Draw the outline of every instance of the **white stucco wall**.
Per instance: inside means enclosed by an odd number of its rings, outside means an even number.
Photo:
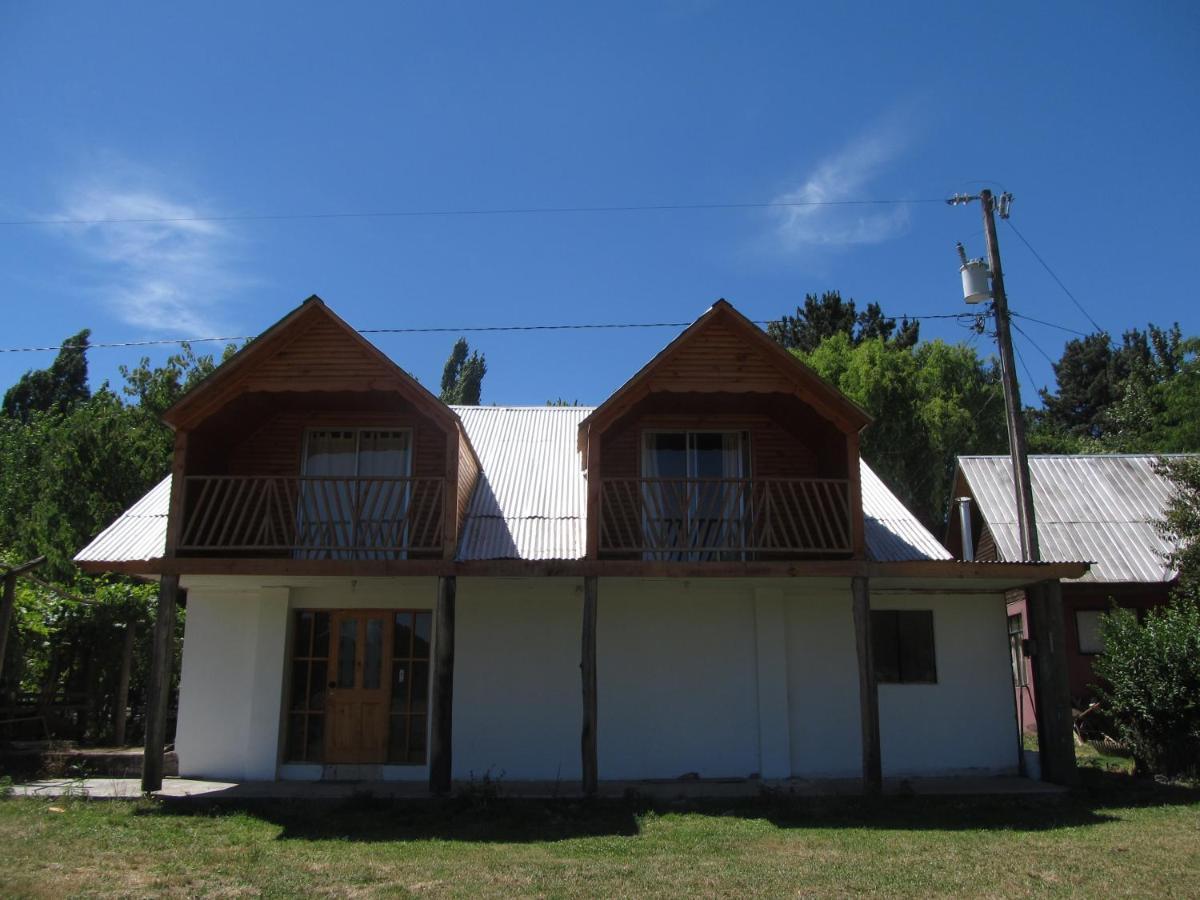
[[[242,780],[272,780],[276,775],[283,696],[288,618],[288,590],[273,587],[250,594],[197,591],[189,592],[183,651],[176,744],[181,775]]]
[[[791,773],[799,778],[858,777],[862,774],[859,688],[856,649],[848,579],[837,583],[825,582],[793,583],[784,592],[788,665],[787,672]]]
[[[506,779],[578,780],[581,776],[580,737],[582,714],[580,659],[582,608],[582,587],[579,579],[464,579],[459,579],[456,600],[452,775],[458,779],[502,776]]]
[[[704,777],[857,777],[861,772],[857,668],[849,586],[844,580],[729,580],[601,579],[598,611],[598,754],[601,779],[671,778],[694,772]],[[460,780],[489,773],[509,779],[577,780],[580,776],[581,687],[579,665],[582,598],[580,579],[460,579],[457,592],[453,775]],[[436,579],[312,580],[290,587],[254,587],[211,579],[189,591],[177,742],[182,774],[227,779],[318,777],[320,767],[279,768],[290,612],[302,608],[434,608]],[[1015,724],[1001,595],[875,594],[874,608],[933,609],[938,672],[937,685],[880,685],[882,754],[885,776],[1015,769]],[[423,780],[426,767],[388,767],[383,777]]]
[[[601,779],[670,778],[694,772],[703,777],[746,776],[759,771],[756,681],[757,676],[753,595],[746,583],[733,581],[604,579],[599,582],[597,627],[598,707],[598,765]]]
[[[871,597],[873,609],[932,609],[937,669],[937,684],[880,684],[879,689],[881,751],[885,776],[943,773],[990,772],[1015,772],[1017,768],[1017,733],[1004,599],[997,595],[920,595],[902,596],[882,594]]]

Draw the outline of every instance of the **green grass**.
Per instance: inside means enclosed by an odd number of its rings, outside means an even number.
[[[354,896],[454,895],[633,896],[849,895],[856,894],[988,896],[1059,895],[1200,895],[1200,791],[1135,783],[1119,776],[1093,771],[1092,787],[1053,801],[896,798],[882,801],[763,799],[678,806],[637,803],[525,802],[485,797],[438,803],[356,801],[320,806],[290,802],[235,808],[169,806],[146,801],[0,799],[0,892],[5,896],[121,895]]]

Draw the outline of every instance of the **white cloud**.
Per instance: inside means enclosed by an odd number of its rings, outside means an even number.
[[[209,212],[150,188],[95,183],[73,189],[54,217],[96,223],[59,226],[59,233],[97,265],[96,275],[102,298],[122,320],[139,328],[187,336],[207,335],[223,328],[223,304],[246,280],[235,272],[233,256],[234,237],[221,222],[195,220]]]
[[[880,191],[871,183],[906,147],[907,141],[900,127],[892,122],[886,123],[852,141],[836,153],[820,161],[797,188],[788,190],[775,197],[773,202],[818,204],[833,201],[873,199],[872,195]],[[777,236],[785,249],[793,251],[809,247],[832,247],[880,243],[902,234],[909,226],[909,209],[907,205],[803,205],[778,210]],[[882,191],[883,195],[894,195],[895,191]]]

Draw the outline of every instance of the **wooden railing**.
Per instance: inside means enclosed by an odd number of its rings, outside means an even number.
[[[184,517],[177,549],[184,554],[286,555],[302,559],[402,559],[412,554],[427,555],[442,552],[444,479],[433,477],[302,477],[209,475],[185,477]]]
[[[602,556],[632,556],[661,561],[729,560],[821,554],[842,555],[853,551],[853,532],[849,481],[845,479],[670,479],[634,478],[603,480],[601,490],[599,549]]]

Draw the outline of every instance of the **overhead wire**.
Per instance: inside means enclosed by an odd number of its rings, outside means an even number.
[[[0,220],[0,226],[159,224],[198,222],[236,222],[384,218],[402,218],[603,213],[695,211],[846,206],[922,204],[927,203],[945,203],[944,198],[876,199],[808,200],[677,204],[639,204],[600,206],[522,207],[351,211],[177,216],[169,217],[119,217],[86,219],[74,218]]]
[[[1011,218],[1004,219],[1015,234],[1070,299],[1078,309],[1088,320],[1097,331],[1105,331],[1069,289],[1061,279],[1012,222]]]
[[[614,323],[535,324],[527,325],[404,327],[356,329],[359,334],[400,334],[522,332],[667,328],[687,328],[692,322],[656,322],[634,323]],[[233,342],[254,339],[254,335],[165,338],[130,341],[92,342],[87,345],[87,349],[107,348],[126,348],[191,344],[209,342]],[[894,317],[915,322],[930,319],[960,319],[971,314],[967,313],[917,315],[905,315]],[[65,349],[60,345],[35,346],[0,348],[0,353],[55,351]],[[752,320],[756,325],[764,326],[778,320]]]

